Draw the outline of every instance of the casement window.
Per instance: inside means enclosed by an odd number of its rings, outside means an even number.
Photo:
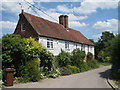
[[[69,42],[65,42],[65,49],[69,49]]]
[[[22,22],[21,27],[21,32],[25,32],[25,28],[26,30],[25,26],[26,27],[24,22],[23,24]]]
[[[83,43],[81,46],[81,50],[84,51],[85,51],[85,45]]]
[[[47,48],[53,48],[53,40],[51,39],[47,39]]]

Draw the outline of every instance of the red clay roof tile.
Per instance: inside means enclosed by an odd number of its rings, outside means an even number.
[[[37,33],[41,36],[44,36],[54,38],[65,40],[66,40],[79,43],[90,45],[94,45],[93,43],[86,38],[83,34],[76,30],[69,28],[68,27],[68,32],[61,24],[55,23],[50,21],[37,16],[32,15],[25,12],[21,13],[25,16],[28,21],[32,26]]]

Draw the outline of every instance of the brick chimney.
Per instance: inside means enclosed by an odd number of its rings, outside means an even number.
[[[68,16],[66,15],[60,15],[59,18],[59,24],[63,25],[65,28],[68,28]]]
[[[64,17],[65,28],[68,28],[68,16],[66,14]]]

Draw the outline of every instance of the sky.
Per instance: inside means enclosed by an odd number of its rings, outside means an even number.
[[[44,18],[53,22],[59,23],[59,21],[58,17],[63,14],[68,15],[68,19],[69,21],[68,23],[70,28],[72,28],[79,31],[89,39],[94,39],[94,41],[97,41],[99,39],[103,31],[109,31],[115,34],[119,33],[118,32],[118,1],[120,0],[2,0],[0,4],[0,32],[0,39],[3,35],[8,34],[12,34],[14,31],[16,27],[17,23],[19,19],[19,14],[21,13],[21,9],[24,9],[25,12],[38,16]],[[26,3],[26,1],[29,2],[37,7],[41,10],[48,14],[49,15],[46,15],[42,12],[33,7],[30,7],[29,4]],[[51,18],[52,16],[54,18]],[[51,17],[49,17],[50,15]]]

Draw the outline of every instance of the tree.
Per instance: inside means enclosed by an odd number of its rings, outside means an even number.
[[[112,40],[111,41],[111,45],[109,47],[109,52],[111,52],[112,62],[112,76],[117,79],[120,79],[120,34],[119,34]]]
[[[98,41],[98,42],[95,43],[95,57],[98,58],[97,56],[100,51],[105,48],[110,44],[108,44],[110,39],[111,41],[114,37],[114,34],[107,31],[104,32],[102,32],[102,35]]]
[[[93,43],[94,43],[94,40],[92,39],[88,39]]]

